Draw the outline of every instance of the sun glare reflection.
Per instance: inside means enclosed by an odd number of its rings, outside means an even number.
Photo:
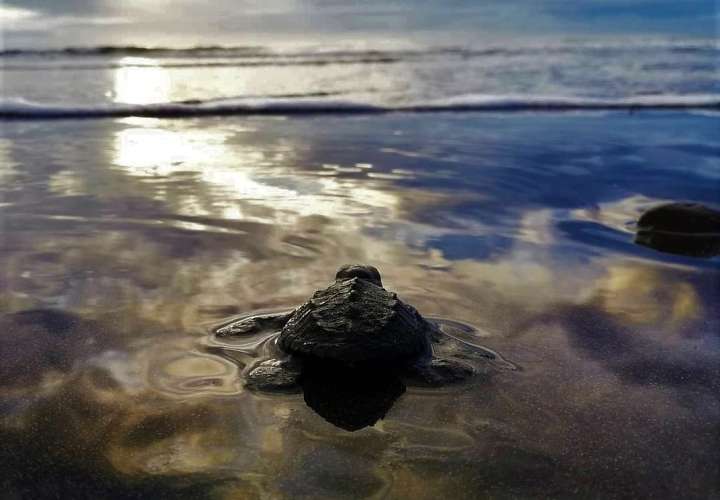
[[[297,175],[298,153],[291,143],[285,142],[277,147],[257,146],[251,142],[239,143],[228,140],[237,132],[221,129],[204,130],[143,127],[135,126],[116,132],[114,163],[134,177],[151,178],[156,184],[155,199],[172,198],[184,214],[196,216],[217,216],[227,219],[241,219],[292,225],[300,217],[311,215],[323,215],[331,218],[346,217],[353,220],[353,224],[363,225],[363,219],[382,213],[386,215],[396,212],[399,202],[397,196],[381,189],[378,181],[342,177],[342,169],[336,171],[336,176]],[[179,196],[171,184],[163,181],[183,175],[197,186],[190,191],[186,190]],[[264,207],[264,215],[250,215],[249,207]],[[351,172],[364,169],[356,167]]]
[[[227,156],[228,152],[224,144],[224,135],[216,133],[209,133],[198,131],[175,132],[170,130],[155,128],[128,128],[116,133],[115,144],[116,154],[114,160],[115,164],[125,167],[131,175],[149,175],[166,176],[178,171],[193,169],[197,169],[199,164],[210,162]],[[185,163],[192,164],[187,167]]]
[[[158,66],[154,60],[147,58],[125,57],[117,61],[120,66],[115,72],[114,83],[115,102],[127,104],[146,104],[164,102],[169,101],[171,85],[170,78],[166,70]]]

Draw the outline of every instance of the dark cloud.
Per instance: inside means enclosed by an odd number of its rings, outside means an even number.
[[[107,12],[107,8],[105,2],[98,0],[5,0],[3,4],[7,7],[12,7],[36,11],[43,14],[64,15],[91,15],[99,13]]]

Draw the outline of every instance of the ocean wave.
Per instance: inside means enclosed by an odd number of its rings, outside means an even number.
[[[57,72],[95,71],[149,67],[171,69],[247,68],[306,67],[364,66],[373,71],[404,71],[408,68],[422,67],[425,75],[437,68],[445,72],[448,66],[457,65],[460,72],[472,68],[478,78],[488,81],[526,71],[537,72],[537,61],[547,61],[544,71],[551,80],[565,86],[568,78],[586,80],[595,78],[600,86],[619,74],[629,82],[642,81],[643,74],[631,74],[639,64],[646,70],[666,73],[671,81],[677,83],[677,74],[682,72],[684,83],[692,74],[714,72],[720,52],[720,44],[714,40],[621,39],[617,40],[569,40],[502,43],[494,42],[481,45],[453,46],[380,46],[373,48],[340,45],[281,47],[247,46],[202,46],[182,49],[163,47],[111,46],[56,49],[0,49],[0,69],[4,72],[50,71]],[[681,92],[680,87],[656,89],[668,93]],[[694,89],[695,92],[715,92],[709,89]],[[471,89],[469,84],[468,91],[483,92],[477,88]]]
[[[124,56],[139,56],[169,54],[176,55],[180,54],[199,55],[209,53],[213,54],[231,52],[249,54],[266,52],[265,48],[261,46],[234,46],[230,47],[216,46],[201,46],[186,48],[127,46],[118,46],[104,45],[92,47],[68,47],[56,49],[8,49],[0,51],[0,57],[45,56],[76,56],[80,57],[87,56],[117,55]]]
[[[76,58],[107,56],[189,58],[253,58],[262,59],[285,58],[360,58],[364,59],[416,57],[426,55],[455,55],[463,57],[521,55],[519,54],[587,51],[592,52],[612,50],[626,51],[641,50],[667,50],[672,52],[687,53],[720,50],[720,41],[707,39],[629,39],[599,41],[588,39],[502,43],[486,43],[482,45],[397,47],[391,48],[380,46],[373,48],[326,46],[273,47],[265,46],[200,46],[184,48],[129,46],[70,47],[55,49],[0,49],[0,58],[22,58],[26,57],[54,59],[60,57]]]
[[[124,117],[133,116],[163,118],[222,115],[302,115],[325,114],[377,114],[397,112],[413,113],[490,111],[498,112],[540,111],[625,110],[679,109],[720,110],[720,95],[678,95],[640,96],[615,99],[551,96],[522,96],[466,95],[446,99],[390,106],[346,100],[309,98],[247,98],[201,101],[190,101],[148,104],[113,104],[86,106],[77,106],[35,103],[20,99],[0,99],[0,119],[39,119]]]
[[[94,70],[153,67],[169,69],[184,68],[261,67],[306,66],[346,65],[351,64],[387,64],[408,61],[400,58],[387,56],[385,57],[358,57],[350,58],[346,57],[324,58],[307,58],[303,59],[295,58],[288,59],[284,58],[253,60],[195,60],[188,62],[180,62],[176,60],[169,62],[156,62],[150,65],[143,61],[134,62],[130,61],[110,62],[95,64],[89,63],[75,64],[71,63],[35,64],[6,64],[2,66],[2,71],[25,71],[68,70],[72,71],[83,70]]]
[[[18,49],[0,50],[0,58],[15,59],[43,60],[96,58],[101,56],[185,59],[240,59],[249,61],[310,59],[315,60],[354,59],[376,59],[413,57],[431,54],[468,54],[475,51],[470,49],[457,47],[431,47],[418,49],[349,49],[326,47],[304,47],[293,49],[284,49],[265,47],[200,47],[183,49],[163,48],[130,47],[121,47],[71,48],[42,50],[28,49]],[[497,49],[483,49],[477,53],[493,53]]]

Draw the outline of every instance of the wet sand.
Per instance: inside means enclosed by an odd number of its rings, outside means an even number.
[[[393,115],[373,117],[146,119],[4,123],[0,145],[0,353],[0,484],[13,498],[136,498],[434,498],[603,497],[706,498],[720,495],[720,321],[720,261],[666,254],[633,243],[634,221],[646,208],[667,200],[718,201],[717,116],[681,113],[540,114]],[[349,262],[370,262],[382,271],[384,284],[428,316],[471,326],[462,337],[494,350],[519,367],[443,389],[408,388],[377,425],[351,433],[333,426],[308,407],[300,395],[265,395],[243,389],[243,372],[263,354],[263,343],[233,347],[213,340],[211,328],[240,314],[291,309],[330,281],[338,265]]]

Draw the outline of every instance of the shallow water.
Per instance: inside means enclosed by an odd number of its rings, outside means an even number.
[[[684,113],[496,115],[471,113],[364,117],[151,119],[3,123],[0,147],[0,308],[3,313],[0,340],[0,478],[9,498],[332,498],[623,497],[706,498],[720,495],[720,324],[720,261],[665,254],[633,244],[633,222],[642,210],[665,200],[719,201],[717,115]],[[337,266],[349,262],[368,262],[380,268],[385,285],[428,316],[445,320],[466,341],[490,348],[518,367],[442,389],[408,388],[378,424],[352,433],[339,429],[308,408],[301,395],[266,395],[245,391],[241,373],[263,354],[262,342],[236,349],[216,345],[211,328],[243,313],[287,310],[330,281]]]
[[[134,47],[99,47],[82,50],[0,51],[3,88],[0,104],[0,116],[96,116],[114,112],[116,116],[158,116],[167,103],[175,103],[172,114],[245,114],[261,111],[301,113],[320,109],[337,113],[352,109],[414,107],[441,107],[458,110],[473,107],[491,107],[495,109],[615,106],[630,107],[639,105],[701,107],[717,110],[720,102],[720,47],[715,38],[681,38],[620,36],[610,40],[606,38],[530,39],[519,38],[453,46],[368,41],[364,44],[338,43],[317,45],[242,47],[210,47],[182,50]]]

